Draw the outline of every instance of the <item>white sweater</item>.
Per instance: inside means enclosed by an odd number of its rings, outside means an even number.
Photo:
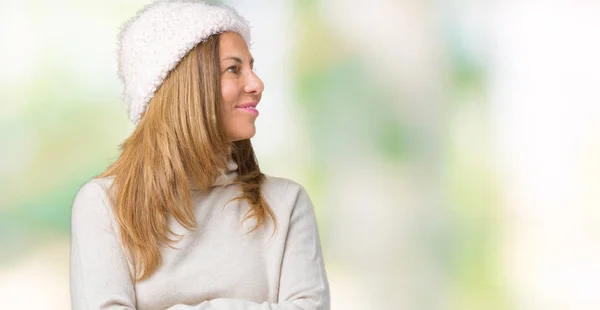
[[[246,234],[256,223],[254,218],[241,222],[249,208],[246,200],[236,200],[223,207],[226,202],[240,192],[240,185],[229,185],[237,175],[233,170],[220,176],[208,193],[192,189],[192,203],[198,226],[194,231],[185,230],[174,218],[169,218],[169,227],[183,238],[174,244],[177,249],[166,247],[161,248],[163,262],[154,274],[146,280],[136,283],[132,279],[133,265],[124,251],[118,235],[118,228],[106,194],[113,178],[92,179],[80,189],[73,203],[72,214],[70,270],[72,309],[166,309],[221,310],[330,309],[330,294],[314,212],[310,199],[303,187],[290,180],[268,176],[262,187],[262,194],[275,214],[278,229],[272,237],[272,221],[251,233]],[[238,167],[234,162],[230,162],[230,171]]]

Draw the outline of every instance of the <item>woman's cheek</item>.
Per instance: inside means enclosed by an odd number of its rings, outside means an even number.
[[[236,105],[236,101],[237,95],[236,89],[237,89],[233,83],[229,81],[222,81],[221,86],[222,97],[222,101],[225,107],[232,107]]]

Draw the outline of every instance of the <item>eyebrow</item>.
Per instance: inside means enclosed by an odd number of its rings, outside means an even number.
[[[221,62],[227,60],[231,59],[234,60],[239,63],[243,63],[242,59],[238,57],[234,56],[229,56],[222,59]],[[254,59],[252,56],[250,60],[250,65],[253,65],[254,61]]]

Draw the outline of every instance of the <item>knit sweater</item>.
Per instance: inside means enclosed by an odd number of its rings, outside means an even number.
[[[202,191],[192,188],[192,206],[197,222],[196,230],[186,230],[173,217],[168,218],[169,229],[182,237],[170,247],[161,247],[162,264],[148,279],[137,282],[133,281],[134,264],[126,253],[119,237],[119,229],[106,193],[113,178],[97,178],[86,183],[76,195],[72,208],[70,271],[72,309],[132,309],[149,310],[160,309],[223,310],[330,309],[330,294],[313,207],[310,199],[303,187],[288,179],[267,176],[261,188],[263,196],[274,213],[277,223],[277,231],[273,234],[273,224],[271,220],[253,232],[247,233],[256,223],[254,218],[241,222],[250,208],[246,200],[235,200],[225,206],[226,202],[240,193],[240,185],[230,184],[237,176],[235,162],[230,162],[229,169],[220,176],[209,191]]]

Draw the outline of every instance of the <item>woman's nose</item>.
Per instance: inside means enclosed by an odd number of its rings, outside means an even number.
[[[256,74],[253,70],[247,75],[247,79],[245,87],[244,86],[244,91],[250,93],[255,93],[259,94],[263,92],[264,88],[264,85],[262,81]]]

